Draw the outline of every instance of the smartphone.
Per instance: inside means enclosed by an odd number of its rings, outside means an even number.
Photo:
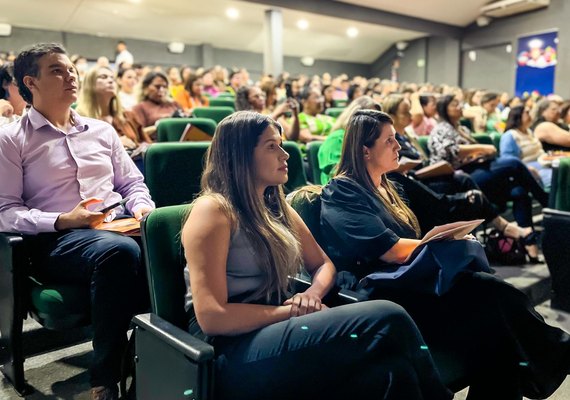
[[[292,87],[291,83],[285,83],[286,95],[287,98],[293,98],[294,96],[293,97]]]
[[[115,208],[125,204],[129,199],[129,197],[127,197],[115,203],[101,209],[95,211],[97,212],[106,213],[114,209]]]

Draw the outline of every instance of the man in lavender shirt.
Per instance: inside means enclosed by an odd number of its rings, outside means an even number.
[[[90,370],[91,399],[116,399],[121,357],[126,344],[126,334],[130,320],[138,305],[136,300],[142,273],[140,248],[132,238],[106,231],[91,229],[105,219],[112,219],[116,212],[130,214],[139,219],[155,207],[143,181],[143,177],[123,148],[115,131],[109,124],[94,119],[81,117],[70,108],[77,98],[78,80],[75,68],[60,44],[38,44],[19,53],[14,63],[14,73],[20,94],[32,107],[22,119],[0,128],[0,179],[2,183],[0,194],[0,231],[24,233],[33,246],[32,262],[39,268],[35,273],[44,281],[85,284],[86,290],[90,290],[94,356]],[[92,210],[112,204],[126,197],[130,198],[124,207],[104,213]]]

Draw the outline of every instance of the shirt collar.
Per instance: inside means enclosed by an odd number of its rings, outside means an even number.
[[[61,130],[57,128],[48,120],[37,110],[32,106],[27,114],[30,122],[34,131],[37,131],[45,126],[49,126],[53,130],[61,132]],[[73,133],[82,132],[88,129],[88,126],[85,121],[75,110],[71,109],[71,115],[74,122],[73,126],[68,133],[70,134]]]

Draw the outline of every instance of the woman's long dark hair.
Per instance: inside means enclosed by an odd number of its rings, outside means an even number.
[[[259,200],[255,184],[254,150],[258,143],[260,137],[267,128],[272,126],[281,134],[281,126],[269,117],[252,111],[238,111],[222,120],[217,128],[207,155],[205,168],[201,180],[202,196],[210,196],[218,201],[221,207],[233,222],[234,227],[239,227],[249,239],[266,277],[265,283],[250,298],[257,299],[264,296],[268,299],[277,293],[278,296],[286,290],[288,283],[288,276],[294,275],[299,271],[301,264],[299,240],[295,233],[292,216],[286,203],[281,186],[270,186],[265,190],[263,203]]]
[[[508,118],[506,123],[505,132],[511,129],[517,129],[521,127],[522,123],[522,117],[524,112],[525,106],[523,105],[519,105],[521,106],[516,106],[511,108],[509,113]]]
[[[451,120],[447,111],[447,109],[450,103],[455,99],[455,95],[445,95],[441,97],[440,97],[436,105],[437,111],[440,118],[440,119],[453,125],[452,121]]]
[[[383,197],[370,176],[366,167],[364,152],[364,147],[372,148],[386,125],[393,125],[393,119],[385,112],[373,110],[359,110],[354,113],[347,126],[341,154],[341,158],[335,176],[345,176],[352,179],[376,196],[385,206],[387,210],[397,221],[411,227],[419,238],[420,228],[416,216],[399,196],[395,187],[387,178],[385,173],[381,178],[380,186],[385,189],[391,199],[395,204],[397,208],[403,211],[403,216],[394,210],[394,206]]]

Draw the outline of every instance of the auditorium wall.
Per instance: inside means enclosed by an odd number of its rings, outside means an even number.
[[[257,79],[262,72],[263,62],[263,54],[229,49],[215,48],[207,44],[199,45],[186,45],[183,54],[175,54],[168,52],[167,43],[133,39],[124,39],[136,62],[146,64],[167,66],[184,64],[193,67],[205,66],[210,67],[218,64],[229,68],[236,67],[244,67],[248,69],[253,79]],[[22,48],[34,43],[43,42],[58,42],[64,44],[70,54],[80,54],[93,61],[100,56],[105,56],[113,61],[115,57],[115,47],[119,38],[101,37],[92,35],[13,27],[11,36],[5,37],[0,37],[0,51],[18,51]],[[309,75],[322,73],[326,71],[334,75],[346,73],[350,76],[360,75],[369,76],[370,72],[370,64],[342,62],[331,60],[316,60],[313,66],[308,67],[301,64],[299,57],[284,57],[284,69],[294,75],[302,73]]]

